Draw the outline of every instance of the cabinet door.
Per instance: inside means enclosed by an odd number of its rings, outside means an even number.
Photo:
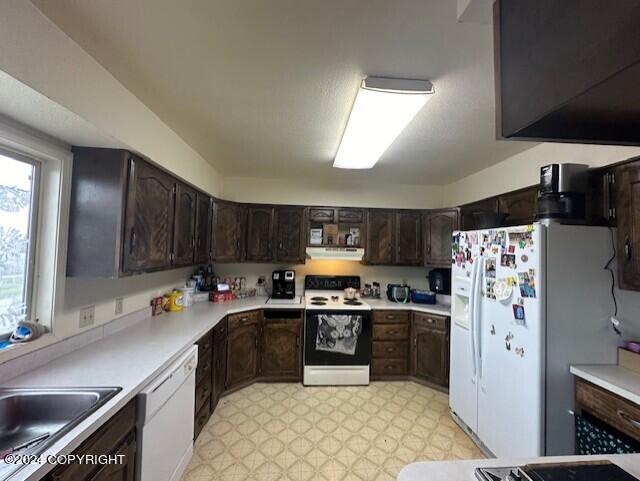
[[[537,210],[537,200],[538,186],[501,195],[498,197],[498,208],[500,213],[509,214],[504,223],[509,226],[522,225],[529,224],[534,222]]]
[[[640,290],[640,162],[635,162],[615,169],[615,192],[617,220],[617,239],[619,271],[618,275],[620,289]]]
[[[196,264],[204,264],[210,262],[211,245],[210,247],[211,236],[212,202],[210,196],[198,192],[197,197],[196,220],[196,236],[195,258],[194,260]]]
[[[367,216],[368,220],[367,225],[367,245],[366,249],[367,263],[372,264],[393,264],[394,220],[394,214],[392,211],[380,210],[369,210]]]
[[[428,212],[425,216],[425,264],[428,266],[439,266],[448,267],[451,263],[452,233],[458,228],[458,212],[454,209],[449,210],[444,210]]]
[[[195,235],[196,219],[196,191],[183,184],[178,182],[176,186],[175,205],[173,262],[174,266],[185,266],[192,265],[194,261]]]
[[[305,259],[305,209],[302,207],[280,207],[276,209],[276,237],[275,259],[277,262],[298,263],[304,263]]]
[[[412,376],[442,386],[448,386],[449,342],[449,336],[447,330],[435,328],[425,319],[414,319],[412,327],[412,348],[411,371]]]
[[[239,204],[217,201],[215,204],[215,209],[213,231],[212,235],[214,248],[213,260],[220,262],[237,262],[241,260],[242,254],[241,236],[243,229],[242,208]]]
[[[227,352],[227,333],[226,322],[225,321],[214,328],[213,364],[212,375],[212,383],[211,408],[210,410],[212,414],[218,402],[225,389]]]
[[[421,213],[416,211],[410,211],[406,212],[398,212],[396,215],[395,224],[396,256],[395,263],[401,265],[423,265],[422,222]]]
[[[302,322],[288,320],[280,322],[265,322],[262,327],[261,341],[260,372],[261,376],[277,380],[301,380],[302,372],[301,354]]]
[[[272,245],[273,231],[274,207],[264,207],[250,206],[247,210],[246,261],[267,262],[272,259]]]
[[[498,202],[497,197],[491,197],[493,198],[486,199],[470,204],[465,205],[460,208],[460,215],[461,217],[460,222],[461,230],[475,230],[479,228],[476,221],[474,213],[479,212],[491,212],[498,213]]]
[[[123,273],[133,273],[163,269],[169,267],[171,263],[173,225],[174,213],[174,188],[175,182],[172,177],[142,160],[132,157],[130,161],[126,211],[125,216],[125,231],[122,265]]]
[[[239,386],[251,381],[256,377],[258,364],[258,324],[252,324],[234,328],[236,329],[229,329],[227,344],[227,370],[225,388],[230,389]]]
[[[135,481],[135,470],[136,448],[135,436],[131,436],[115,452],[110,454],[124,457],[117,458],[123,462],[102,465],[96,473],[87,480],[90,481]]]

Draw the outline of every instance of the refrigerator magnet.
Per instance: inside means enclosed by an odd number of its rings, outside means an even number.
[[[526,298],[536,298],[535,285],[535,279],[530,272],[519,272],[518,275],[519,282],[519,286],[521,297]]]
[[[508,248],[508,253],[513,254],[515,253],[515,246],[513,245],[509,245]]]
[[[521,256],[521,260],[524,264],[525,263],[528,261],[528,256],[526,254],[522,254]]]
[[[507,300],[511,297],[513,288],[511,284],[509,283],[507,279],[498,279],[493,286],[493,290],[497,300],[503,301]]]
[[[490,299],[495,300],[496,296],[494,288],[496,283],[495,279],[491,278],[487,278],[489,279],[486,279],[485,292],[487,298]]]
[[[490,278],[495,278],[496,276],[496,259],[494,258],[487,258],[485,261],[485,277]]]
[[[495,325],[492,324],[490,333],[492,334],[490,335],[496,335],[496,332]]]
[[[515,350],[516,355],[520,356],[522,359],[524,356],[524,348],[522,347],[516,347]]]
[[[516,268],[516,259],[514,254],[502,254],[501,259],[501,266],[506,267],[508,267],[514,269]]]
[[[523,305],[517,304],[513,304],[512,306],[514,318],[519,325],[524,325],[525,319],[525,309]]]

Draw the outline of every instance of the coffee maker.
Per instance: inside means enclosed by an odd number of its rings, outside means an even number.
[[[295,296],[295,271],[291,270],[278,270],[272,272],[272,293],[271,297],[274,299],[293,299]]]

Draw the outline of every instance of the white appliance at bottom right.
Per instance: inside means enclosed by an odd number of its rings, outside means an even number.
[[[613,311],[611,292],[611,274],[603,268],[613,253],[612,232],[604,227],[536,223],[532,225],[453,233],[452,310],[450,358],[450,407],[453,418],[491,453],[498,457],[533,457],[574,453],[573,380],[569,370],[570,364],[616,363],[617,337],[609,321]]]

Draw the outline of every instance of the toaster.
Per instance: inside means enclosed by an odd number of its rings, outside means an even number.
[[[391,302],[405,303],[410,302],[410,287],[405,285],[395,284],[387,284],[387,297]]]

